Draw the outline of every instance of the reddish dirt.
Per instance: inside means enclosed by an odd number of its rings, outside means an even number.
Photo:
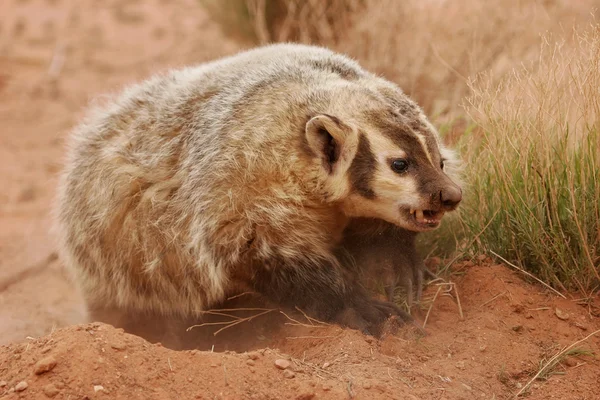
[[[84,324],[80,298],[62,272],[52,239],[49,212],[64,151],[63,141],[90,98],[172,66],[200,62],[236,51],[240,47],[225,38],[194,0],[163,1],[3,0],[0,4],[0,178],[0,352],[0,398],[94,399],[280,398],[471,399],[510,398],[524,386],[555,353],[600,329],[596,297],[589,306],[578,305],[575,294],[564,300],[540,286],[524,282],[516,272],[486,260],[455,264],[451,277],[460,295],[462,318],[455,298],[440,292],[429,313],[426,337],[418,337],[410,327],[391,333],[379,340],[336,326],[313,326],[301,315],[276,310],[213,335],[217,327],[196,328],[187,333],[190,345],[201,350],[174,351],[101,323]],[[598,395],[600,364],[596,356],[582,355],[564,358],[544,379],[533,382],[528,397],[535,399],[596,399]],[[427,289],[418,321],[422,323],[439,287],[432,283]],[[600,354],[600,334],[576,346]],[[36,376],[37,363],[51,357],[57,364],[51,369]],[[274,366],[277,359],[291,360],[285,371]]]

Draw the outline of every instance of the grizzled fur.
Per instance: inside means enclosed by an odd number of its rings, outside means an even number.
[[[408,209],[429,207],[430,201],[441,202],[439,192],[456,189],[439,166],[444,150],[435,131],[418,107],[395,85],[363,70],[355,61],[322,48],[283,43],[256,49],[206,64],[168,72],[130,87],[103,105],[97,105],[72,134],[66,167],[62,176],[56,213],[61,256],[78,284],[93,318],[104,319],[108,310],[119,310],[122,315],[194,316],[238,292],[251,289],[284,306],[296,305],[315,316],[376,334],[387,317],[410,318],[393,304],[371,299],[359,283],[355,273],[341,264],[336,252],[349,219],[357,217],[379,218],[400,226],[413,227]],[[399,176],[389,169],[389,160],[405,156],[413,159],[414,173]]]

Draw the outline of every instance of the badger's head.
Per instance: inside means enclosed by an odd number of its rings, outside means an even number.
[[[426,118],[420,108],[400,91],[386,87],[375,91],[362,92],[362,99],[355,96],[339,96],[339,102],[346,104],[336,108],[337,113],[320,113],[314,116],[306,123],[305,136],[311,151],[319,157],[323,186],[329,198],[339,203],[347,216],[380,218],[403,228],[414,231],[424,231],[437,229],[445,213],[456,209],[462,199],[462,190],[458,183],[457,160],[453,152],[443,145],[436,130]]]

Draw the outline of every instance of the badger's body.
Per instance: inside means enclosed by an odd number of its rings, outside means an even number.
[[[60,190],[57,212],[61,255],[83,293],[93,318],[110,307],[132,313],[151,312],[160,315],[192,316],[224,300],[230,294],[250,288],[283,305],[296,305],[319,317],[373,332],[389,314],[407,317],[391,304],[371,300],[362,289],[354,273],[340,264],[335,253],[349,219],[365,216],[425,229],[426,222],[410,222],[416,208],[435,197],[440,210],[454,209],[461,195],[439,167],[442,148],[436,133],[416,105],[394,85],[367,72],[347,58],[321,48],[296,45],[272,45],[199,66],[170,72],[129,88],[106,105],[97,107],[74,132]],[[412,147],[421,148],[418,159],[427,164],[418,176],[431,176],[423,182],[389,170],[389,161],[407,154],[414,159]],[[418,196],[416,190],[433,190],[434,195]]]

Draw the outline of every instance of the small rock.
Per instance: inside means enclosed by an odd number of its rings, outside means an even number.
[[[293,371],[289,370],[285,370],[283,374],[285,378],[291,379],[295,377],[295,373]]]
[[[363,388],[368,390],[369,389],[372,387],[370,383],[369,382],[365,382],[363,385]]]
[[[455,362],[457,363],[455,364],[458,369],[464,370],[465,368],[465,362],[463,361],[457,361],[459,362]]]
[[[330,366],[330,363],[329,362],[325,362],[322,366],[323,369],[325,369]]]
[[[255,365],[255,361],[251,360],[253,359],[248,359],[246,362],[247,365],[249,366],[253,366]]]
[[[40,375],[46,372],[48,372],[52,370],[57,364],[57,363],[56,359],[52,356],[48,356],[40,360],[35,364],[34,368],[34,372],[36,375]]]
[[[479,347],[479,351],[484,352],[487,348],[487,346],[486,345],[482,345]]]
[[[522,325],[517,325],[512,327],[512,330],[516,332],[523,332],[524,328]]]
[[[7,386],[7,382],[5,381],[0,381],[0,387],[5,387]]]
[[[21,381],[14,388],[16,392],[21,392],[28,388],[28,383],[25,381]]]
[[[323,384],[322,387],[323,391],[330,391],[332,388],[332,386],[328,384]]]
[[[555,314],[559,319],[563,320],[567,320],[569,317],[570,316],[558,308],[555,308]]]
[[[217,367],[217,364],[213,363],[211,363],[210,367],[215,368]]]
[[[582,330],[586,331],[589,328],[583,324],[579,322],[575,322],[575,326]]]
[[[261,355],[257,352],[249,352],[251,353],[247,353],[247,357],[252,360],[257,360],[260,356]]]
[[[101,385],[94,385],[93,388],[95,393],[99,392],[100,391],[104,391],[104,387]]]
[[[43,387],[43,391],[46,396],[51,398],[56,396],[59,392],[58,388],[54,385],[50,383],[50,384],[47,385]]]
[[[193,349],[195,350],[191,350],[190,354],[193,355],[197,354],[197,350]]]
[[[568,357],[562,362],[569,367],[573,367],[577,365],[577,361],[572,357]]]
[[[283,359],[277,359],[275,362],[276,367],[280,369],[284,370],[290,367],[291,364],[290,361]]]
[[[255,368],[251,367],[249,367],[249,371],[252,373],[255,373]]]
[[[46,347],[42,349],[41,352],[43,354],[44,354],[50,351],[51,349],[51,347]]]
[[[126,349],[127,345],[121,342],[114,342],[116,343],[111,343],[111,346],[113,349],[121,351]]]

